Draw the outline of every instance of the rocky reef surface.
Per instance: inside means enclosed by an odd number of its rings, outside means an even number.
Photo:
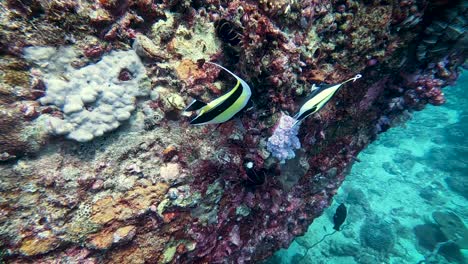
[[[288,246],[327,207],[360,151],[380,133],[408,118],[412,111],[423,109],[426,104],[439,105],[445,103],[442,88],[456,81],[467,56],[467,1],[416,0],[306,1],[142,0],[49,0],[8,0],[0,2],[0,244],[0,256],[8,263],[247,263],[267,258],[278,248]],[[294,115],[314,83],[338,83],[350,78],[360,72],[363,78],[342,88],[320,112],[302,122],[297,135],[301,147],[283,165],[268,152],[267,145],[283,114]],[[232,78],[205,61],[214,61],[233,71],[253,87],[252,104],[238,119],[221,125],[191,126],[184,108],[194,98],[209,101],[226,92],[233,84]]]

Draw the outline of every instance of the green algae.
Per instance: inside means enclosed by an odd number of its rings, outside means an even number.
[[[165,250],[163,254],[163,258],[162,263],[167,263],[171,262],[174,257],[174,256],[176,252],[177,246],[171,246]]]
[[[250,215],[251,211],[250,208],[243,204],[242,204],[236,208],[236,215],[242,216],[245,217],[249,215]]]
[[[173,196],[177,197],[175,199],[171,197],[167,198],[160,202],[157,208],[157,212],[160,217],[163,217],[163,213],[165,212],[167,208],[175,207],[182,208],[191,208],[196,206],[200,202],[201,198],[201,193],[196,191],[191,193],[189,185],[183,185],[185,186],[178,186],[177,190],[181,190],[183,191]],[[172,191],[177,192],[175,188],[173,189],[168,191],[170,192]]]
[[[219,202],[222,197],[224,190],[219,180],[217,180],[212,184],[208,186],[206,193],[198,207],[194,208],[192,211],[192,216],[199,219],[200,223],[209,224],[217,223],[218,220],[217,217],[219,206]]]

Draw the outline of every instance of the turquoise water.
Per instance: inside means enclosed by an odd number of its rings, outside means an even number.
[[[467,199],[468,195],[468,138],[468,101],[465,89],[468,83],[468,75],[466,71],[455,86],[445,88],[447,103],[440,107],[428,106],[422,111],[411,114],[411,120],[380,135],[378,139],[359,155],[360,162],[354,165],[331,205],[322,216],[316,219],[303,237],[297,238],[288,249],[278,251],[267,263],[395,263],[467,263],[468,259],[467,238],[466,224],[468,217]],[[341,231],[326,237],[320,242],[325,235],[333,233],[333,214],[340,203],[346,203],[348,215]],[[442,243],[448,240],[456,243]]]

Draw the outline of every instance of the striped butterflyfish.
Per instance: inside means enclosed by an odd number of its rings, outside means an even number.
[[[224,67],[215,63],[209,62],[205,62],[214,65],[226,71],[236,78],[237,82],[234,88],[227,93],[208,103],[203,102],[195,99],[184,111],[198,111],[197,116],[190,121],[190,124],[198,125],[211,124],[217,124],[225,122],[231,119],[245,107],[249,101],[251,96],[251,89],[247,83],[235,74]]]
[[[306,101],[302,106],[299,111],[294,117],[296,121],[293,126],[299,123],[307,117],[315,113],[325,106],[326,104],[333,96],[339,89],[342,85],[348,82],[353,81],[353,82],[362,77],[361,73],[356,75],[356,76],[350,79],[338,84],[332,84],[322,85],[316,86],[315,83],[312,87],[312,93],[308,97]]]

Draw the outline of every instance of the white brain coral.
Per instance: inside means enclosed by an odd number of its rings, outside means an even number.
[[[131,51],[114,51],[104,57],[96,64],[87,66],[77,70],[67,66],[64,79],[60,73],[48,73],[44,81],[47,88],[46,95],[40,99],[40,103],[55,105],[63,111],[63,119],[55,117],[50,117],[50,128],[53,133],[59,135],[65,135],[69,138],[81,142],[89,141],[117,128],[124,121],[130,118],[132,112],[135,108],[136,97],[148,95],[150,86],[144,66],[135,52]],[[40,48],[32,47],[30,52],[26,51],[27,56],[31,57]],[[126,75],[126,78],[118,78],[122,75]],[[63,52],[62,48],[56,52]]]

